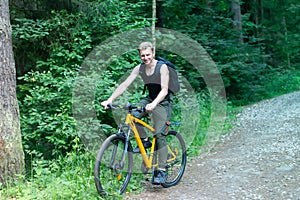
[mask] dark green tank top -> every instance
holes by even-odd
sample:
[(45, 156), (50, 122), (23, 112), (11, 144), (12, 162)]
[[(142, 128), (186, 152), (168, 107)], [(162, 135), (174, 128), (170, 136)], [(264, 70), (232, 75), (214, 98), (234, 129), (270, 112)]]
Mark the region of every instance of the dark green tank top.
[[(161, 90), (161, 80), (160, 69), (163, 63), (164, 62), (158, 61), (155, 67), (154, 73), (149, 76), (147, 76), (145, 66), (145, 65), (143, 62), (140, 66), (139, 73), (141, 76), (144, 82), (146, 87), (149, 92), (148, 96), (153, 100), (156, 98)], [(169, 98), (169, 92), (168, 94), (165, 98), (165, 99)]]

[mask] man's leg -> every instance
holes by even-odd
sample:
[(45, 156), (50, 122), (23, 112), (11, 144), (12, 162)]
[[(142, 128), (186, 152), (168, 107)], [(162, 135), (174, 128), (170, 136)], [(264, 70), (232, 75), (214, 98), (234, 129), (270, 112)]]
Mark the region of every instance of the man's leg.
[[(146, 131), (145, 132), (144, 127), (139, 124), (136, 124), (136, 127), (139, 133), (140, 137), (142, 140), (143, 144), (145, 148), (150, 148), (152, 144), (151, 143), (148, 139)], [(140, 119), (148, 115), (148, 113), (146, 112), (141, 112), (135, 111), (131, 114), (134, 116)], [(150, 101), (149, 99), (145, 98), (146, 99), (143, 99), (136, 105), (139, 106), (145, 107)], [(140, 151), (138, 147), (133, 150), (134, 153), (140, 153)]]
[[(166, 129), (166, 123), (170, 118), (171, 114), (171, 110), (170, 103), (167, 101), (163, 101), (153, 110), (152, 115), (154, 126), (156, 130), (157, 143), (159, 159), (158, 157), (158, 164), (159, 172), (157, 173), (165, 173), (163, 174), (158, 175), (157, 180), (154, 180), (154, 182), (161, 183), (165, 182), (166, 176), (165, 168), (166, 168), (167, 157), (168, 153), (167, 146), (166, 138), (163, 134)], [(158, 177), (161, 176), (163, 177)]]

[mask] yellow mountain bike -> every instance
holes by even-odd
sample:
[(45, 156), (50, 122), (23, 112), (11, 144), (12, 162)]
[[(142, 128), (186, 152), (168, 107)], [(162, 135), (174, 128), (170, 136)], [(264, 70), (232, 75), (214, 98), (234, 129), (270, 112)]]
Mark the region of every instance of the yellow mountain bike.
[[(143, 145), (136, 127), (136, 123), (144, 127), (153, 133), (155, 133), (155, 129), (145, 122), (133, 116), (131, 111), (143, 111), (144, 107), (137, 107), (129, 105), (125, 106), (119, 105), (111, 105), (110, 109), (124, 109), (128, 111), (126, 115), (125, 123), (121, 123), (118, 128), (118, 132), (108, 137), (102, 145), (97, 155), (94, 170), (94, 177), (95, 183), (98, 193), (102, 196), (108, 196), (118, 194), (122, 194), (126, 189), (130, 181), (131, 176), (133, 172), (133, 150), (131, 141), (136, 141), (138, 147), (141, 153), (134, 155), (141, 156), (143, 161), (141, 169), (144, 174), (151, 173), (154, 175), (158, 166), (157, 161), (157, 154), (156, 147), (157, 149), (156, 136), (152, 137), (152, 145), (149, 152), (146, 151)], [(168, 146), (167, 173), (167, 178), (166, 182), (161, 184), (164, 187), (170, 187), (175, 185), (182, 179), (186, 164), (186, 148), (185, 143), (182, 137), (178, 132), (170, 130), (170, 131), (167, 130), (166, 138)], [(133, 132), (134, 140), (131, 136)], [(174, 124), (170, 121), (170, 125)]]

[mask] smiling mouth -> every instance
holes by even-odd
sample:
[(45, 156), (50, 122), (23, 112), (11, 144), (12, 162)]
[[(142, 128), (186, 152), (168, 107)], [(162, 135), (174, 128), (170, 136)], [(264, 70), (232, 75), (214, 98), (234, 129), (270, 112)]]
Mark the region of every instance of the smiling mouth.
[(148, 59), (144, 61), (148, 63), (150, 64), (152, 61), (152, 59)]

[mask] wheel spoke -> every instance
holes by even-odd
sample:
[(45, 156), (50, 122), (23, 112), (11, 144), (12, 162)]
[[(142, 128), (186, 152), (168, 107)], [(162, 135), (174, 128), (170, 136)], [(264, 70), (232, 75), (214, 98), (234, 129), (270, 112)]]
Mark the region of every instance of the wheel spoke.
[(168, 148), (168, 152), (167, 169), (168, 175), (166, 183), (162, 184), (165, 187), (170, 187), (175, 185), (179, 182), (183, 175), (185, 169), (186, 161), (186, 150), (184, 141), (180, 134), (174, 131), (170, 131), (166, 137), (167, 137)]
[[(133, 160), (132, 159), (132, 154), (128, 153), (129, 152), (124, 152), (125, 143), (125, 139), (118, 135), (112, 135), (105, 141), (99, 151), (95, 165), (95, 169), (94, 174), (96, 187), (100, 195), (109, 195), (120, 194), (124, 192), (129, 182), (131, 176), (132, 164)], [(131, 150), (131, 144), (130, 147)]]

